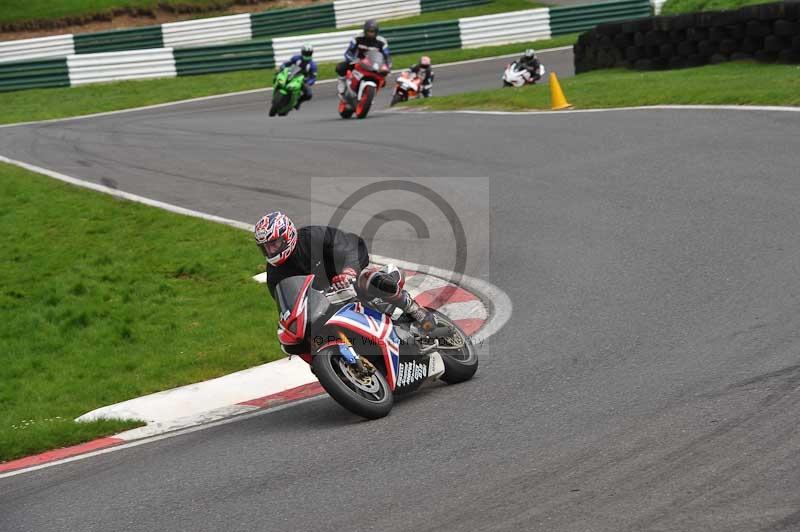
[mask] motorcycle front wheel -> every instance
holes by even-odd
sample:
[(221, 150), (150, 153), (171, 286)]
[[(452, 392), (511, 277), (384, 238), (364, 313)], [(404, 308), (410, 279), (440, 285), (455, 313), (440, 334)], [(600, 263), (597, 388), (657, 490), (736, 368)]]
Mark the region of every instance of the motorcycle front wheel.
[(374, 99), (376, 92), (376, 88), (370, 85), (365, 87), (361, 98), (358, 103), (356, 110), (356, 118), (361, 119), (366, 118), (368, 114)]
[(313, 358), (311, 366), (320, 383), (327, 393), (338, 403), (346, 409), (355, 414), (368, 419), (377, 419), (388, 415), (393, 405), (393, 394), (383, 374), (378, 370), (366, 377), (357, 373), (352, 365), (348, 364), (339, 352), (338, 347), (332, 346), (321, 351)]
[(277, 114), (281, 114), (282, 117), (289, 111), (285, 111), (282, 115), (281, 113), (285, 110), (284, 109), (288, 104), (291, 98), (290, 94), (283, 94), (279, 92), (274, 92), (271, 107), (269, 112), (269, 116), (273, 117)]
[(390, 105), (390, 107), (392, 107), (398, 103), (407, 100), (407, 98), (405, 94), (399, 91), (393, 95)]
[(344, 119), (348, 119), (352, 117), (353, 109), (348, 106), (345, 102), (341, 101), (339, 103), (338, 110), (340, 117)]

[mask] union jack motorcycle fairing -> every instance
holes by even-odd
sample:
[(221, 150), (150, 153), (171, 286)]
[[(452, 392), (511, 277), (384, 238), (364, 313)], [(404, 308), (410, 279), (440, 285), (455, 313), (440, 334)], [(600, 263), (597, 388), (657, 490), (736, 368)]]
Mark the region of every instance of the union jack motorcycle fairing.
[(278, 336), (287, 353), (298, 355), (309, 364), (323, 387), (335, 401), (353, 413), (369, 419), (379, 418), (388, 414), (392, 408), (394, 395), (412, 392), (426, 382), (439, 379), (452, 384), (470, 379), (477, 369), (478, 360), (476, 351), (469, 337), (446, 316), (432, 309), (436, 316), (438, 328), (424, 336), (406, 316), (392, 317), (393, 306), (378, 300), (363, 300), (352, 287), (337, 291), (314, 288), (314, 275), (287, 277), (276, 286), (276, 293), (280, 314)]
[(354, 113), (358, 119), (366, 118), (376, 95), (379, 90), (385, 86), (386, 78), (390, 71), (380, 50), (369, 49), (364, 52), (364, 56), (356, 62), (352, 69), (348, 72), (346, 78), (345, 91), (339, 103), (338, 111), (342, 118), (351, 118)]

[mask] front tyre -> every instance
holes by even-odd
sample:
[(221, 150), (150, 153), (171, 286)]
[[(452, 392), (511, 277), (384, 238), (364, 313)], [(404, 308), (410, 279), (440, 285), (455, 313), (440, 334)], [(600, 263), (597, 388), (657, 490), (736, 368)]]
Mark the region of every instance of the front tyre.
[(472, 378), (478, 369), (478, 359), (477, 352), (469, 336), (460, 329), (450, 318), (434, 309), (428, 309), (435, 314), (437, 322), (450, 328), (453, 334), (445, 338), (438, 338), (442, 348), (438, 351), (444, 363), (445, 371), (440, 379), (449, 384), (454, 384), (466, 381)]
[(376, 92), (375, 86), (369, 85), (364, 88), (362, 96), (357, 105), (355, 114), (358, 119), (363, 119), (367, 117), (375, 96)]
[(274, 117), (276, 114), (280, 116), (284, 116), (289, 112), (284, 108), (286, 108), (291, 98), (291, 96), (287, 94), (284, 94), (279, 91), (273, 93), (272, 104), (269, 113), (269, 117)]
[(311, 366), (321, 385), (334, 400), (350, 412), (368, 419), (377, 419), (388, 415), (393, 405), (393, 394), (383, 374), (377, 370), (367, 377), (358, 375), (352, 366), (348, 364), (339, 352), (337, 347), (329, 347), (321, 351), (313, 358)]
[(407, 95), (401, 91), (397, 91), (393, 96), (390, 105), (390, 107), (392, 107), (397, 104), (397, 103), (402, 102), (407, 100)]
[(353, 113), (353, 109), (348, 106), (343, 100), (339, 102), (338, 110), (340, 117), (344, 119), (350, 119)]

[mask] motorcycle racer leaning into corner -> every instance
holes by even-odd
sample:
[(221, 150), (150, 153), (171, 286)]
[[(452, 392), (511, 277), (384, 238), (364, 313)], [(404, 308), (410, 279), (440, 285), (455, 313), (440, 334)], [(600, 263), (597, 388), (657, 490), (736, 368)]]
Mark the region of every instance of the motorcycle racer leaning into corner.
[[(426, 332), (433, 330), (437, 325), (434, 315), (416, 302), (404, 288), (404, 280), (400, 271), (393, 264), (382, 267), (369, 266), (369, 255), (365, 241), (361, 237), (330, 226), (308, 226), (298, 229), (285, 213), (278, 211), (266, 214), (255, 224), (254, 233), (256, 242), (267, 260), (267, 285), (270, 293), (276, 301), (276, 286), (281, 280), (298, 275), (315, 275), (314, 288), (324, 290), (330, 287), (337, 290), (346, 288), (355, 283), (359, 295), (368, 299), (377, 298), (401, 309)], [(286, 354), (295, 354), (293, 346), (281, 345)]]
[(316, 82), (318, 69), (316, 63), (313, 59), (313, 54), (314, 50), (312, 44), (304, 44), (301, 49), (300, 53), (293, 56), (288, 60), (281, 64), (278, 70), (295, 65), (304, 71), (305, 75), (305, 80), (302, 89), (302, 93), (294, 109), (298, 110), (303, 102), (311, 100), (313, 96), (311, 88)]
[(336, 72), (338, 76), (337, 93), (342, 99), (346, 89), (346, 77), (348, 72), (352, 69), (355, 62), (362, 57), (365, 51), (371, 49), (377, 50), (381, 52), (385, 59), (386, 65), (390, 70), (392, 66), (391, 56), (387, 40), (378, 34), (379, 30), (378, 22), (374, 20), (367, 20), (364, 25), (362, 33), (351, 40), (345, 54), (345, 61), (339, 63), (336, 67)]
[(432, 96), (432, 87), (434, 79), (434, 75), (430, 57), (426, 56), (422, 56), (419, 63), (415, 64), (408, 69), (418, 76), (422, 81), (420, 93), (425, 98)]
[(531, 48), (526, 50), (517, 62), (520, 67), (527, 70), (530, 73), (532, 82), (538, 82), (542, 76), (542, 70), (540, 61), (539, 61), (534, 49)]

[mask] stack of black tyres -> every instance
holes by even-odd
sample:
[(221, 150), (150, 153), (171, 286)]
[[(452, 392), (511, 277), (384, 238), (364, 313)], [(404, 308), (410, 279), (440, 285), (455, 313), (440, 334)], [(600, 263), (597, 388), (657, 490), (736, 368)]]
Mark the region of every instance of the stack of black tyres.
[(606, 68), (626, 67), (641, 70), (664, 70), (713, 64), (727, 61), (748, 59), (765, 62), (800, 63), (800, 0), (747, 6), (736, 10), (694, 13), (671, 16), (650, 17), (623, 22), (603, 24), (580, 36), (574, 48), (574, 57), (576, 73)]

